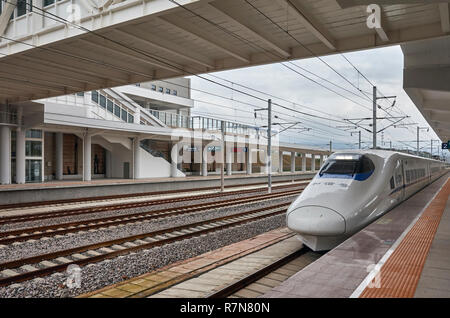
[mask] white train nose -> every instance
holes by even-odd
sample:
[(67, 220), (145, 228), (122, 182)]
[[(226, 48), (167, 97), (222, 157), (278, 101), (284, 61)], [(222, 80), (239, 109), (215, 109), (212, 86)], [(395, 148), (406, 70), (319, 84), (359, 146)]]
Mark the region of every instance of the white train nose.
[(308, 235), (331, 236), (340, 235), (345, 233), (346, 227), (345, 219), (340, 214), (329, 208), (318, 206), (307, 206), (303, 207), (297, 208), (288, 213), (287, 218), (287, 227), (298, 233)]

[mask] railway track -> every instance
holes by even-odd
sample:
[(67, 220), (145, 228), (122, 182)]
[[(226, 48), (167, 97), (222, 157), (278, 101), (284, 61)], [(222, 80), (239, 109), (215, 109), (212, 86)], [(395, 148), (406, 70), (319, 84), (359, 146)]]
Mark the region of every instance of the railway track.
[(296, 195), (302, 192), (304, 187), (285, 192), (259, 195), (252, 196), (233, 200), (224, 200), (213, 202), (195, 204), (187, 206), (156, 210), (116, 216), (104, 217), (80, 221), (61, 223), (51, 225), (23, 228), (10, 231), (0, 232), (0, 245), (4, 245), (24, 241), (40, 239), (46, 237), (91, 230), (104, 228), (132, 223), (142, 222), (181, 215), (196, 213), (203, 211), (226, 207), (234, 207), (240, 205), (276, 199)]
[[(58, 200), (40, 201), (29, 202), (25, 203), (11, 204), (4, 204), (0, 205), (0, 210), (13, 209), (31, 207), (46, 206), (50, 206), (81, 203), (101, 201), (109, 201), (114, 199), (135, 198), (147, 196), (150, 196), (191, 192), (211, 190), (220, 190), (220, 186), (216, 187), (206, 187), (191, 189), (182, 189), (176, 190), (158, 191), (148, 192), (128, 194), (112, 195), (106, 196), (90, 197), (67, 199)], [(244, 184), (246, 186), (253, 186), (264, 185), (268, 182), (259, 182), (255, 183)], [(244, 185), (225, 185), (225, 188), (236, 188), (241, 187)], [(311, 180), (309, 179), (293, 179), (292, 182), (297, 182)], [(272, 181), (273, 184), (290, 182), (288, 181)]]
[[(252, 297), (258, 297), (264, 294), (262, 290), (266, 287), (272, 288), (276, 286), (272, 286), (263, 285), (262, 279), (277, 275), (280, 284), (286, 279), (302, 269), (320, 257), (320, 254), (312, 252), (309, 248), (305, 247), (293, 252), (262, 268), (240, 279), (225, 287), (206, 296), (206, 298), (225, 298), (229, 297), (236, 298), (240, 298), (248, 292)], [(243, 294), (242, 291), (246, 291)]]
[(66, 270), (69, 265), (77, 265), (81, 266), (102, 261), (103, 260), (116, 257), (140, 250), (147, 249), (207, 234), (221, 230), (268, 218), (285, 213), (289, 204), (283, 203), (236, 214), (188, 224), (167, 229), (159, 230), (137, 235), (130, 236), (118, 239), (110, 240), (30, 257), (17, 260), (0, 263), (0, 286), (5, 286), (35, 278)]
[[(199, 200), (215, 198), (223, 196), (225, 193), (213, 193), (209, 194), (162, 199), (158, 200), (152, 199), (139, 202), (135, 202), (119, 204), (113, 204), (101, 206), (70, 209), (65, 209), (49, 212), (42, 212), (24, 215), (14, 216), (6, 216), (0, 217), (0, 225), (11, 223), (18, 223), (28, 221), (42, 220), (57, 217), (72, 216), (84, 214), (85, 215), (92, 213), (106, 212), (113, 210), (119, 210), (166, 204), (179, 202)], [(263, 187), (258, 189), (251, 189), (228, 192), (225, 195), (246, 194), (248, 193), (261, 192), (265, 190)], [(288, 185), (285, 185), (274, 187), (274, 190), (280, 190), (298, 187), (303, 185), (295, 184)]]

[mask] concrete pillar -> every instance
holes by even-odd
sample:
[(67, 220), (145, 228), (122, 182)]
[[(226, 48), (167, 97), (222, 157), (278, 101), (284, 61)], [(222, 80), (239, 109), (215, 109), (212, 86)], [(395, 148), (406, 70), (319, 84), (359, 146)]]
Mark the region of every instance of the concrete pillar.
[(112, 162), (111, 153), (109, 150), (105, 150), (105, 177), (107, 178), (111, 178), (112, 176)]
[(177, 142), (172, 145), (171, 154), (171, 172), (170, 176), (173, 177), (177, 177), (178, 167), (178, 160), (179, 150)]
[(252, 150), (249, 146), (248, 148), (247, 155), (247, 159), (246, 172), (248, 175), (252, 174), (252, 156)]
[(226, 165), (227, 175), (230, 176), (232, 175), (232, 171), (233, 155), (232, 149), (229, 147), (227, 147), (226, 152)]
[(311, 163), (311, 171), (314, 172), (316, 171), (315, 158), (315, 154), (312, 154)]
[(140, 149), (140, 139), (137, 137), (136, 136), (133, 140), (133, 160), (134, 158), (133, 165), (133, 177), (134, 179), (138, 179), (141, 178), (140, 169), (141, 156)]
[(91, 139), (92, 139), (91, 135), (86, 134), (84, 137), (83, 142), (83, 180), (86, 181), (91, 181)]
[(202, 176), (206, 176), (208, 175), (208, 171), (207, 167), (208, 163), (208, 157), (207, 146), (204, 146), (202, 149), (202, 164), (201, 162), (202, 170)]
[(302, 172), (306, 172), (306, 162), (307, 160), (306, 153), (303, 153), (302, 156), (302, 165), (301, 170)]
[(322, 153), (320, 156), (320, 165), (319, 169), (322, 167), (324, 159), (324, 155)]
[(63, 180), (63, 133), (56, 133), (56, 149), (55, 175), (57, 180)]
[(291, 152), (291, 172), (294, 173), (295, 171), (295, 157), (296, 153), (295, 152)]
[(16, 132), (16, 183), (21, 184), (25, 183), (25, 144), (26, 131), (23, 129), (18, 129)]
[(279, 167), (278, 171), (279, 173), (283, 173), (283, 151), (280, 150), (279, 153)]
[(11, 142), (11, 138), (10, 127), (6, 126), (1, 126), (0, 129), (0, 184), (11, 184), (11, 148), (10, 146)]

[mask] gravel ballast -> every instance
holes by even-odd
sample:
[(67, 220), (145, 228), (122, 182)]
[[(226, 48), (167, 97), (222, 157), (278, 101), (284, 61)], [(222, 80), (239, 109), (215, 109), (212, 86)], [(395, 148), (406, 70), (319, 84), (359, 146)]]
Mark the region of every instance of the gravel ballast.
[[(47, 277), (35, 279), (18, 284), (0, 288), (0, 297), (4, 298), (13, 297), (71, 297), (98, 289), (148, 272), (172, 263), (202, 254), (212, 250), (253, 237), (260, 234), (280, 227), (285, 226), (285, 215), (281, 214), (239, 226), (211, 233), (205, 236), (195, 237), (163, 246), (140, 251), (86, 266), (81, 268), (81, 288), (68, 288), (65, 283), (68, 276), (67, 272), (57, 273)], [(234, 213), (242, 212), (235, 209)]]
[(6, 246), (0, 249), (0, 256), (1, 262), (5, 262), (33, 256), (91, 244), (99, 242), (121, 238), (155, 231), (207, 220), (230, 215), (283, 203), (289, 204), (294, 196), (287, 196), (282, 198), (270, 200), (237, 206), (227, 207), (196, 213), (186, 215), (182, 215), (145, 222), (135, 223), (128, 223), (119, 227), (114, 227), (85, 232), (77, 232), (70, 235), (66, 235), (58, 237), (50, 237), (33, 241), (27, 241), (14, 243)]

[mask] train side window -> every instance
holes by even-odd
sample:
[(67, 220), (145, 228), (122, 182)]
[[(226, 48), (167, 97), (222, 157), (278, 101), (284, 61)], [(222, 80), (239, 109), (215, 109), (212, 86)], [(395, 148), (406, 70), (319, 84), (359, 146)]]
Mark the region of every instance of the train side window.
[(390, 185), (391, 189), (394, 189), (395, 188), (394, 177), (392, 176), (390, 180)]

